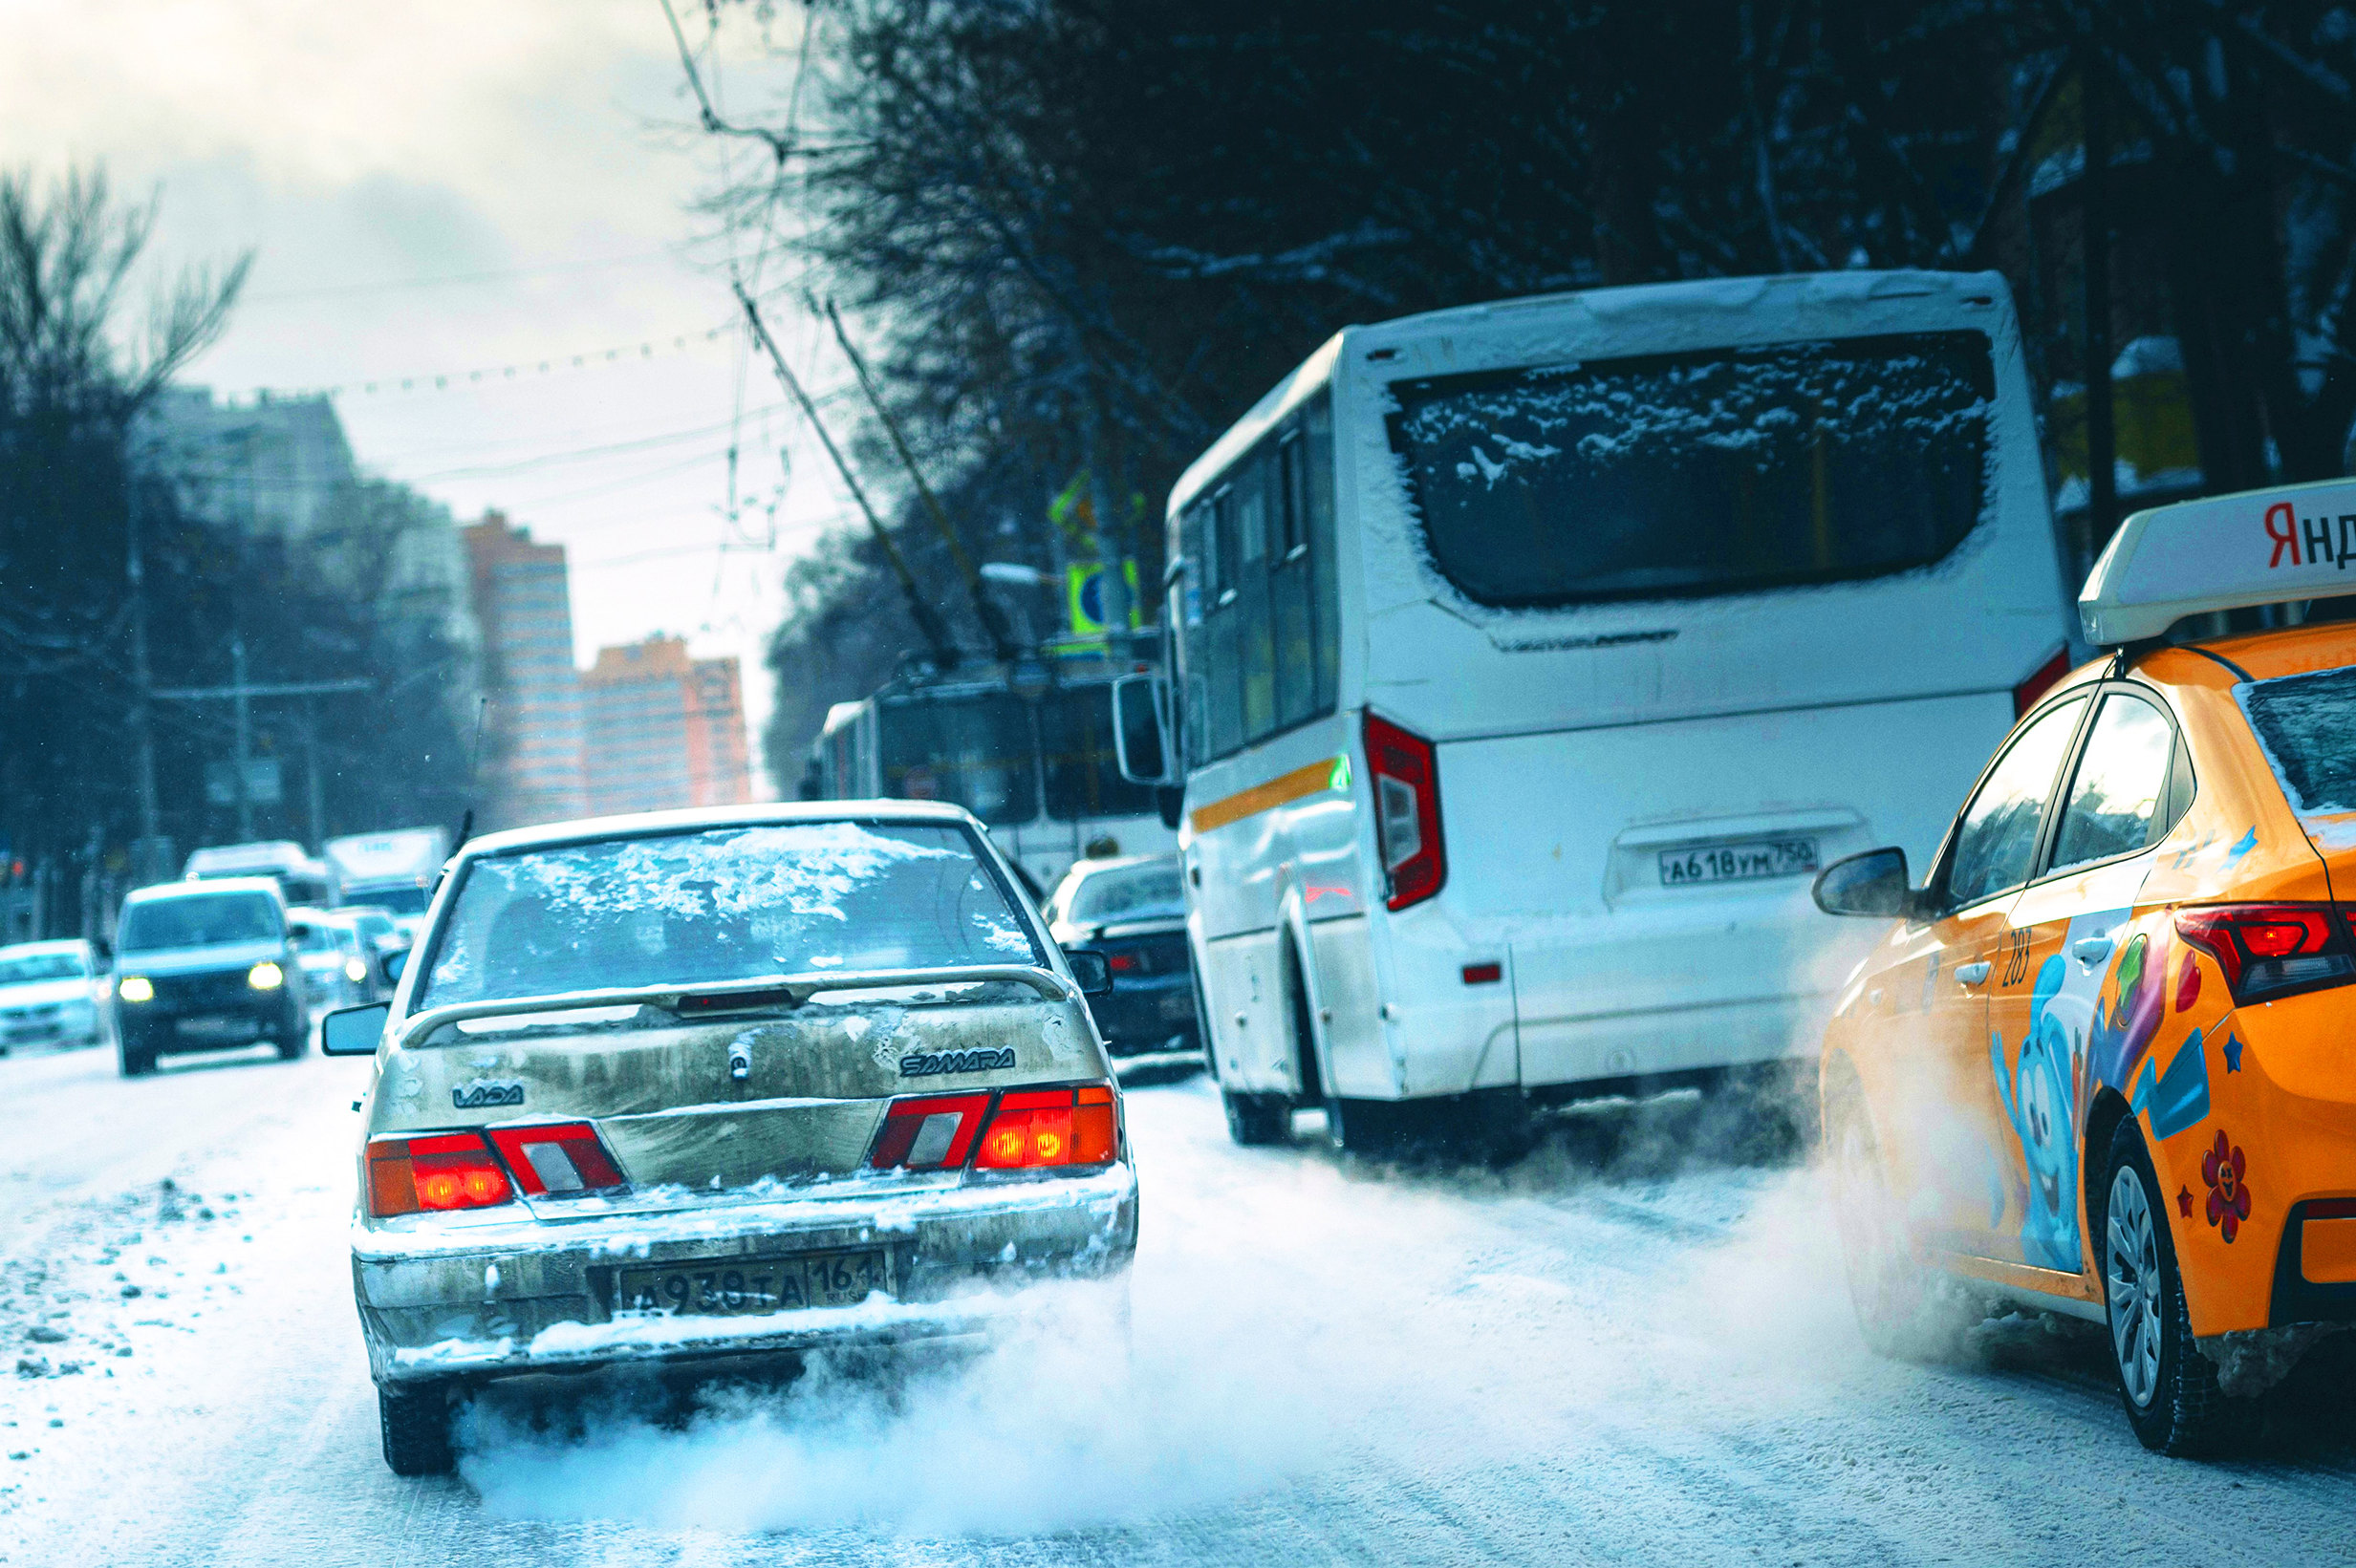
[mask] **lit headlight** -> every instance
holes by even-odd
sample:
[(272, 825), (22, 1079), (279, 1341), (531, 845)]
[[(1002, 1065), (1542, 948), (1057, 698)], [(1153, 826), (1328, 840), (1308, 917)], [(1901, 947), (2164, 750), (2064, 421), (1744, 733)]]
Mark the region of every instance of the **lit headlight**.
[(119, 995), (123, 1000), (134, 1003), (145, 1003), (154, 998), (154, 987), (147, 978), (140, 976), (129, 976), (120, 979), (118, 988)]
[(357, 958), (347, 959), (344, 968), (344, 972), (349, 979), (356, 984), (365, 981), (367, 975), (366, 965)]
[(284, 972), (275, 961), (265, 960), (253, 966), (248, 977), (249, 985), (257, 990), (269, 990), (278, 988), (284, 981)]

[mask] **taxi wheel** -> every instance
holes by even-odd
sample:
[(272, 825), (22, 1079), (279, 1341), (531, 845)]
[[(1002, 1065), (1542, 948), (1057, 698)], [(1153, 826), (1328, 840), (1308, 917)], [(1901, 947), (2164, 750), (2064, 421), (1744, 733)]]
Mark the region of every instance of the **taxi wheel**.
[(1827, 1146), (1831, 1156), (1837, 1225), (1850, 1297), (1861, 1334), (1876, 1355), (1902, 1360), (1935, 1359), (1944, 1347), (1937, 1340), (1937, 1304), (1927, 1273), (1907, 1248), (1899, 1209), (1890, 1191), (1870, 1118), (1860, 1092), (1851, 1087), (1827, 1107)]
[(451, 1405), (447, 1385), (437, 1382), (412, 1385), (384, 1385), (378, 1386), (382, 1451), (386, 1464), (397, 1475), (417, 1476), (447, 1473), (455, 1464), (450, 1435)]
[(2129, 1422), (2145, 1448), (2171, 1455), (2201, 1454), (2227, 1445), (2255, 1406), (2251, 1402), (2229, 1400), (2219, 1387), (2216, 1366), (2194, 1345), (2180, 1273), (2154, 1172), (2135, 1121), (2129, 1119), (2114, 1133), (2101, 1230), (2104, 1282), (2114, 1365)]

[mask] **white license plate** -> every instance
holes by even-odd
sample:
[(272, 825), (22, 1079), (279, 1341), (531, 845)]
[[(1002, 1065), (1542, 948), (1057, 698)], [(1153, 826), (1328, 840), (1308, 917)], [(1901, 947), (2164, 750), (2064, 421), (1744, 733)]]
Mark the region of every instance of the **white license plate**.
[(886, 1253), (876, 1250), (811, 1254), (784, 1257), (699, 1260), (618, 1271), (615, 1300), (616, 1311), (704, 1316), (761, 1314), (810, 1307), (859, 1305), (875, 1291), (891, 1292)]
[(1812, 872), (1820, 869), (1817, 842), (1811, 837), (1741, 842), (1689, 849), (1664, 851), (1659, 854), (1660, 883), (1672, 887), (1789, 876)]

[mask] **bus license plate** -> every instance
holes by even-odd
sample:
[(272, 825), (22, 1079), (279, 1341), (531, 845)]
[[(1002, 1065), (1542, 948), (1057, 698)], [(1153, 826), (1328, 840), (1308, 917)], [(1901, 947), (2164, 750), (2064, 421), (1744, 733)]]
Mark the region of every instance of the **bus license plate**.
[(1812, 837), (1744, 842), (1683, 850), (1662, 851), (1659, 856), (1659, 872), (1662, 885), (1672, 887), (1709, 883), (1773, 878), (1812, 872), (1820, 869), (1817, 843)]
[(872, 1292), (890, 1290), (886, 1255), (876, 1250), (683, 1262), (662, 1267), (619, 1270), (615, 1299), (616, 1311), (708, 1316), (763, 1314), (809, 1307), (852, 1306), (862, 1303)]

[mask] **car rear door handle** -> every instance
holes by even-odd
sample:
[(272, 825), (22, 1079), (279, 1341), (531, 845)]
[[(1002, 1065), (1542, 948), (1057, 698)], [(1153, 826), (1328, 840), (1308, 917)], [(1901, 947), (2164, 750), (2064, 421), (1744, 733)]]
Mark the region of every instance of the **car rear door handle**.
[(2091, 967), (2108, 956), (2114, 946), (2113, 939), (2107, 936), (2089, 936), (2081, 939), (2073, 945), (2073, 954), (2082, 963)]
[(1983, 984), (1991, 972), (1992, 964), (1988, 961), (1983, 960), (1957, 966), (1954, 973), (1957, 983), (1967, 988)]

